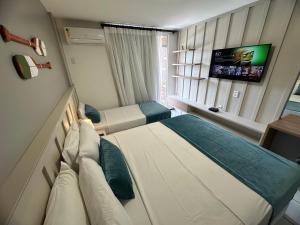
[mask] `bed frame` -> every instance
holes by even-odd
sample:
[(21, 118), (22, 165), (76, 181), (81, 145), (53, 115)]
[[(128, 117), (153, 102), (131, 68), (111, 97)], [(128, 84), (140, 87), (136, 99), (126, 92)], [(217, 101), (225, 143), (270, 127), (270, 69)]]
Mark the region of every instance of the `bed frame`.
[(44, 125), (25, 152), (0, 188), (0, 224), (11, 225), (39, 225), (43, 224), (47, 204), (49, 195), (56, 176), (59, 170), (64, 141), (70, 125), (73, 121), (78, 122), (77, 112), (78, 100), (74, 87), (70, 87), (55, 108)]

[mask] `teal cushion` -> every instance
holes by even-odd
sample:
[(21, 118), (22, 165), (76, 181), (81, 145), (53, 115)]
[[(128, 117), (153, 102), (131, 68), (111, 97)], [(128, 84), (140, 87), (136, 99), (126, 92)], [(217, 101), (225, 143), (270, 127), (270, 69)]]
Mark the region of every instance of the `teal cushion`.
[(119, 148), (110, 142), (102, 138), (100, 144), (99, 148), (100, 160), (100, 165), (102, 168), (107, 182), (111, 188), (116, 197), (120, 200), (126, 200), (133, 199), (135, 196), (133, 191), (132, 182), (125, 160)]
[(300, 84), (299, 84), (295, 92), (294, 91), (294, 95), (300, 95)]
[(101, 120), (100, 113), (93, 107), (87, 104), (85, 104), (85, 113), (86, 117), (90, 119), (93, 123), (99, 123)]

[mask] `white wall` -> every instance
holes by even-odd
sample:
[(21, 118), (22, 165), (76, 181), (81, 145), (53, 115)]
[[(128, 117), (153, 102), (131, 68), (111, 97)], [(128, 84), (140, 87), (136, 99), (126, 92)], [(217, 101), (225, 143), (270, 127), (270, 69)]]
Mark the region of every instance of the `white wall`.
[(101, 45), (67, 44), (63, 31), (63, 27), (68, 26), (91, 28), (99, 28), (100, 24), (98, 23), (73, 20), (60, 19), (56, 19), (57, 28), (61, 37), (63, 49), (66, 57), (67, 65), (69, 67), (71, 79), (76, 89), (80, 101), (90, 104), (100, 110), (109, 108), (118, 107), (119, 105), (118, 97), (108, 59), (105, 46)]
[[(251, 6), (244, 7), (240, 9), (200, 23), (195, 25), (190, 26), (180, 31), (178, 42), (179, 46), (194, 47), (197, 49), (194, 54), (191, 52), (185, 53), (181, 53), (178, 58), (179, 63), (203, 62), (203, 65), (191, 67), (191, 66), (180, 67), (178, 73), (187, 76), (200, 76), (208, 79), (198, 81), (191, 81), (187, 79), (178, 79), (178, 95), (208, 106), (217, 106), (222, 105), (223, 109), (234, 116), (238, 116), (262, 123), (267, 123), (278, 118), (284, 106), (286, 100), (300, 69), (299, 58), (296, 53), (300, 51), (299, 41), (300, 31), (299, 6), (300, 2), (295, 0), (266, 0)], [(272, 43), (273, 47), (271, 52), (269, 65), (263, 79), (260, 83), (256, 83), (208, 78), (210, 60), (212, 50), (221, 48), (234, 47), (245, 45), (259, 44), (257, 43)], [(234, 98), (232, 96), (234, 90), (240, 91), (240, 98)]]

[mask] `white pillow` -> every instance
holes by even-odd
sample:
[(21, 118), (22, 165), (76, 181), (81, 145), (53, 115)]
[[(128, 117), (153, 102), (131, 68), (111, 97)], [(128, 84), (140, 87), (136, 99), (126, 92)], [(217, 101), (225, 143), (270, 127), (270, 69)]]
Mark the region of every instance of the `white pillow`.
[(83, 120), (79, 123), (81, 123), (80, 130), (80, 135), (79, 154), (79, 158), (83, 157), (87, 157), (93, 159), (98, 162), (99, 160), (99, 151), (100, 137), (95, 130), (91, 122), (90, 122)]
[(43, 225), (89, 225), (89, 220), (85, 208), (83, 199), (82, 199), (79, 187), (77, 174), (65, 163), (61, 161), (61, 167), (60, 172), (57, 177), (51, 191), (47, 207), (45, 220)]
[(63, 153), (62, 151), (62, 156), (64, 160), (70, 167), (76, 171), (78, 171), (78, 163), (76, 163), (76, 160), (78, 156), (79, 148), (79, 128), (76, 122), (73, 122), (71, 125), (69, 130), (65, 139)]
[(92, 225), (132, 225), (132, 222), (124, 208), (115, 196), (106, 181), (105, 177), (101, 168), (96, 162), (88, 158), (81, 158), (79, 165), (79, 183), (82, 193), (84, 201), (86, 205), (91, 224)]
[(85, 104), (80, 102), (79, 101), (78, 111), (78, 115), (80, 119), (86, 119), (87, 118), (85, 114)]

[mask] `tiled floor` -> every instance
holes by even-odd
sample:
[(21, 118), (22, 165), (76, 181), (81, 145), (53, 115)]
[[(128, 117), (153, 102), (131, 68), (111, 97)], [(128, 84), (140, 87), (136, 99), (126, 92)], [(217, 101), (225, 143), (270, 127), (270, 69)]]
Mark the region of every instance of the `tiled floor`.
[[(286, 220), (288, 220), (291, 224), (296, 225), (300, 225), (300, 190), (298, 190), (298, 191), (294, 197), (294, 198), (290, 203), (286, 211), (285, 216)], [(280, 223), (279, 225), (281, 225)]]
[(278, 221), (279, 222), (275, 224), (277, 225), (293, 225), (293, 224), (289, 222), (286, 218), (282, 217), (284, 218), (282, 218)]

